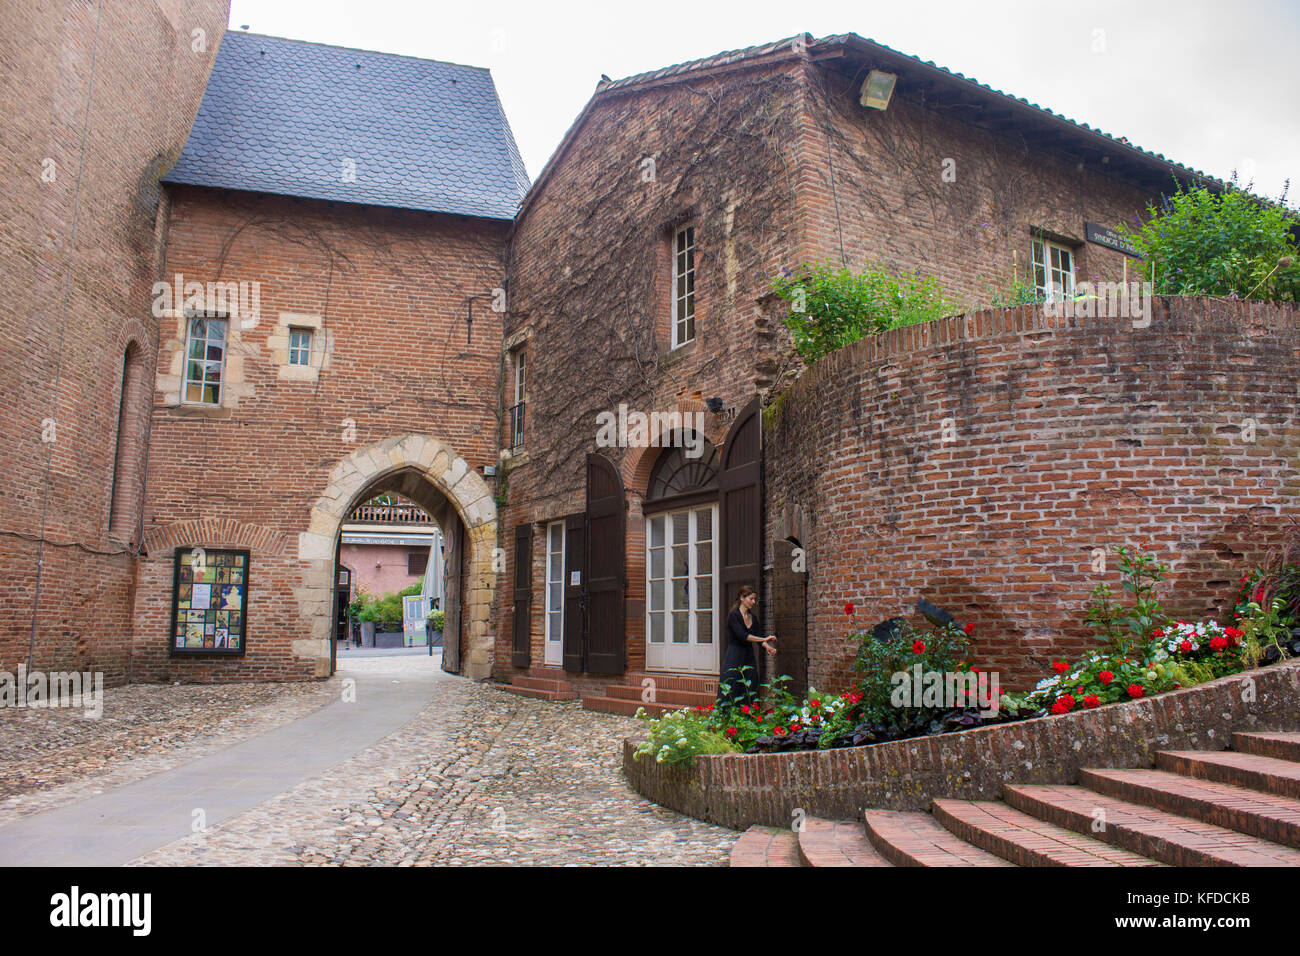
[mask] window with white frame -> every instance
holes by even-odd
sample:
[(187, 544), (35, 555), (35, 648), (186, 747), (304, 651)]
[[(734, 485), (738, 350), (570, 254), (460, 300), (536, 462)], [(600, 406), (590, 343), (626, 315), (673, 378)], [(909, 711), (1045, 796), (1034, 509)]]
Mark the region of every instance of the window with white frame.
[(1072, 250), (1064, 246), (1042, 239), (1034, 239), (1032, 243), (1033, 273), (1036, 291), (1048, 301), (1060, 301), (1074, 295), (1074, 263)]
[(228, 323), (226, 319), (194, 317), (189, 320), (183, 399), (188, 403), (219, 405), (221, 400), (221, 388)]
[(514, 404), (511, 409), (511, 448), (520, 448), (523, 444), (524, 414), (526, 398), (527, 362), (525, 349), (521, 347), (514, 352)]
[(676, 231), (673, 242), (673, 322), (672, 347), (676, 348), (695, 339), (695, 240), (693, 227), (687, 227)]
[(564, 544), (565, 522), (557, 521), (547, 525), (547, 547), (545, 645), (544, 663), (548, 665), (560, 665), (562, 657), (561, 653), (563, 634), (564, 596), (564, 567), (565, 563)]
[(310, 361), (312, 337), (312, 331), (308, 329), (291, 327), (289, 339), (289, 365), (310, 366)]

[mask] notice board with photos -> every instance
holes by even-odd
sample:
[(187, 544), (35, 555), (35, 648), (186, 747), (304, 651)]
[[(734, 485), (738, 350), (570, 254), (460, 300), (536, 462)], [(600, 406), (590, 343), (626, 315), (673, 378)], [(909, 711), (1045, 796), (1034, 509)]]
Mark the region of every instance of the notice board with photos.
[(245, 653), (247, 634), (247, 603), (250, 563), (248, 550), (228, 550), (194, 547), (177, 549), (175, 555), (170, 650), (173, 655), (191, 654), (237, 656)]

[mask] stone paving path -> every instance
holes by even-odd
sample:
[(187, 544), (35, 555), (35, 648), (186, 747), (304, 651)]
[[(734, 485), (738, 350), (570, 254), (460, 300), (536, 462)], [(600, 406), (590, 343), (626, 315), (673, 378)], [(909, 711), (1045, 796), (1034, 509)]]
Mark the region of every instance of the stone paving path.
[[(387, 733), (312, 773), (282, 774), (280, 789), (255, 803), (207, 814), (207, 829), (140, 851), (134, 865), (322, 864), (349, 865), (498, 864), (609, 865), (724, 864), (738, 833), (694, 820), (647, 802), (630, 789), (621, 775), (619, 742), (636, 724), (631, 719), (582, 711), (579, 705), (529, 700), (441, 673), (436, 656), (347, 661), (331, 685), (343, 678), (358, 680), (356, 704), (334, 703), (319, 713), (359, 706), (385, 711), (384, 680), (398, 680), (421, 691), (420, 706)], [(311, 733), (310, 714), (248, 743), (262, 742), (259, 759), (270, 759), (265, 740), (281, 733), (280, 747)], [(186, 815), (205, 802), (202, 792), (185, 796)], [(0, 826), (0, 862), (5, 862), (6, 829)], [(194, 761), (212, 771), (217, 754)]]

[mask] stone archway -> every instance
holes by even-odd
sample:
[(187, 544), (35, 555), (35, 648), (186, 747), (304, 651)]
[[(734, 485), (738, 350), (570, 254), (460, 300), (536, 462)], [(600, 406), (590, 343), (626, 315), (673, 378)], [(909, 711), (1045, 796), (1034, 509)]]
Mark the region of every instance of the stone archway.
[(324, 491), (312, 506), (308, 530), (299, 534), (298, 558), (308, 564), (296, 596), (302, 617), (309, 622), (311, 637), (295, 642), (294, 655), (317, 659), (317, 676), (329, 675), (335, 549), (341, 525), (362, 494), (392, 478), (395, 487), (427, 484), (444, 496), (463, 524), (465, 536), (466, 586), (461, 600), (464, 641), (460, 673), (475, 680), (490, 677), (494, 637), (488, 632), (494, 584), (493, 551), (496, 546), (496, 502), (486, 482), (446, 444), (429, 436), (410, 434), (388, 439), (357, 450), (334, 466)]

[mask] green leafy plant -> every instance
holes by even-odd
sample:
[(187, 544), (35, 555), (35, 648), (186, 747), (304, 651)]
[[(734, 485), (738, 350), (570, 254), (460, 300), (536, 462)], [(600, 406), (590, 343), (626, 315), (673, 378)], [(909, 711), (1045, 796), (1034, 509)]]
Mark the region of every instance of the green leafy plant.
[(435, 631), (443, 631), (445, 622), (445, 611), (434, 609), (429, 614), (429, 619), (430, 627)]
[(953, 313), (958, 308), (947, 296), (937, 278), (895, 273), (882, 264), (869, 265), (860, 273), (826, 264), (802, 265), (792, 272), (786, 270), (771, 280), (771, 290), (791, 306), (783, 320), (792, 333), (796, 350), (809, 362), (869, 335), (890, 329), (937, 319)]
[(1121, 656), (1131, 655), (1134, 646), (1145, 647), (1165, 619), (1157, 594), (1159, 584), (1168, 577), (1170, 567), (1140, 547), (1119, 546), (1116, 551), (1119, 557), (1122, 587), (1132, 602), (1127, 606), (1115, 604), (1110, 586), (1104, 584), (1094, 587), (1085, 618), (1109, 643), (1113, 651)]
[(689, 708), (668, 712), (657, 718), (649, 718), (643, 708), (638, 708), (637, 715), (646, 721), (646, 738), (634, 752), (633, 757), (636, 761), (651, 754), (657, 762), (673, 764), (678, 763), (691, 764), (696, 756), (737, 752), (739, 748), (711, 727), (708, 714), (700, 708)]
[(1262, 200), (1237, 187), (1234, 174), (1231, 188), (1220, 194), (1201, 187), (1187, 189), (1180, 185), (1158, 205), (1148, 205), (1146, 223), (1135, 219), (1135, 228), (1123, 227), (1149, 272), (1154, 265), (1154, 293), (1158, 295), (1196, 295), (1273, 300), (1300, 301), (1300, 263), (1291, 231), (1297, 215), (1285, 207), (1286, 188), (1275, 205)]

